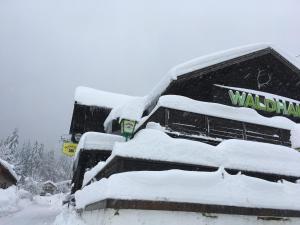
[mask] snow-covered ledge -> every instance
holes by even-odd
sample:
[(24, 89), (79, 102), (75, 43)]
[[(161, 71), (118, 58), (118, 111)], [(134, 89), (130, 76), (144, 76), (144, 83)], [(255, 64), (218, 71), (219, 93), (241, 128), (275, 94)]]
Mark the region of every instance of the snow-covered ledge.
[(217, 172), (201, 172), (174, 170), (164, 171), (149, 171), (129, 172), (114, 174), (108, 178), (104, 178), (85, 187), (75, 193), (76, 205), (76, 209), (82, 209), (91, 204), (102, 200), (109, 199), (138, 200), (163, 201), (172, 202), (195, 203), (244, 207), (292, 210), (300, 210), (300, 184), (287, 182), (276, 183), (242, 175), (228, 175), (222, 167)]
[(290, 141), (291, 139), (292, 148), (299, 150), (300, 150), (300, 124), (295, 124), (291, 130), (291, 136)]

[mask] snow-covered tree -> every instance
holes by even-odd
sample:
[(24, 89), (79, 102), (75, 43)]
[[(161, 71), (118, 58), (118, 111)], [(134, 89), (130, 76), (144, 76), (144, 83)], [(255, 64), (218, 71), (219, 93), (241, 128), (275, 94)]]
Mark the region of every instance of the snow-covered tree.
[(41, 183), (47, 180), (51, 180), (55, 182), (66, 180), (71, 178), (71, 171), (72, 159), (63, 155), (59, 156), (56, 155), (54, 150), (50, 150), (45, 149), (44, 145), (36, 141), (32, 145), (30, 141), (25, 142), (19, 146), (19, 139), (18, 130), (16, 129), (7, 137), (0, 140), (0, 158), (1, 158), (7, 161), (11, 164), (15, 165), (15, 170), (17, 174), (21, 177), (20, 181), (18, 182), (21, 187), (32, 192), (37, 193), (40, 187)]
[(0, 150), (0, 157), (11, 164), (14, 165), (17, 163), (17, 151), (19, 143), (19, 138), (18, 131), (19, 130), (15, 129), (14, 130), (11, 135), (10, 135), (5, 139), (1, 141)]

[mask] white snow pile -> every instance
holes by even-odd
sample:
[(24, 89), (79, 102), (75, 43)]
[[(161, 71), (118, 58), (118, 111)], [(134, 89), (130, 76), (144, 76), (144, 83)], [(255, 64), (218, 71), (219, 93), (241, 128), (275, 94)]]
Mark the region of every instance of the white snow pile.
[(105, 162), (101, 161), (99, 163), (90, 170), (85, 172), (84, 177), (82, 184), (82, 187), (86, 185), (90, 180), (94, 178), (103, 167), (105, 164)]
[(6, 214), (8, 214), (18, 210), (17, 203), (19, 199), (19, 198), (16, 186), (12, 186), (6, 189), (0, 189), (0, 217)]
[(28, 224), (33, 225), (48, 224), (52, 224), (55, 218), (62, 209), (62, 202), (63, 196), (62, 194), (47, 196), (34, 196), (28, 192), (24, 190), (17, 189), (15, 186), (12, 186), (7, 189), (0, 189), (0, 225), (11, 225)]
[(291, 130), (291, 136), (290, 140), (291, 140), (292, 147), (296, 149), (300, 149), (300, 124), (295, 124), (295, 125)]
[(16, 174), (14, 170), (14, 166), (10, 164), (6, 161), (0, 158), (0, 164), (4, 166), (17, 181), (19, 178), (17, 174)]
[(51, 225), (86, 225), (86, 224), (81, 218), (73, 209), (69, 208), (63, 208), (62, 212), (57, 216), (53, 224)]
[(229, 60), (258, 51), (269, 48), (273, 49), (295, 66), (300, 69), (300, 63), (296, 58), (291, 56), (275, 46), (271, 44), (265, 43), (260, 43), (256, 44), (253, 44), (218, 52), (200, 57), (178, 65), (169, 70), (167, 74), (163, 78), (152, 90), (149, 94), (143, 97), (140, 97), (132, 101), (127, 101), (124, 105), (120, 105), (112, 110), (110, 114), (106, 120), (104, 125), (107, 130), (109, 124), (114, 120), (118, 118), (124, 118), (139, 121), (141, 118), (144, 111), (149, 107), (155, 104), (160, 95), (163, 93), (172, 81), (177, 79), (178, 77), (186, 74), (193, 71), (197, 70), (223, 62)]
[(77, 146), (75, 158), (76, 159), (81, 149), (92, 150), (92, 149), (103, 150), (112, 150), (115, 143), (118, 142), (123, 142), (125, 141), (124, 137), (120, 136), (121, 135), (116, 135), (104, 133), (92, 132), (87, 132), (82, 135), (82, 136)]
[(134, 97), (126, 95), (102, 91), (87, 87), (85, 87), (79, 86), (81, 87), (77, 87), (75, 91), (75, 95), (74, 99), (78, 104), (92, 106), (96, 106), (110, 108), (114, 108), (122, 105), (128, 101), (134, 98)]
[(151, 129), (143, 129), (130, 141), (122, 143), (117, 143), (114, 147), (112, 155), (107, 162), (116, 155), (120, 156), (145, 159), (193, 164), (198, 165), (203, 165), (215, 167), (222, 167), (250, 171), (258, 171), (262, 172), (288, 175), (295, 176), (300, 176), (300, 153), (292, 148), (272, 144), (240, 140), (226, 140), (215, 146), (191, 140), (171, 138), (162, 131)]
[(174, 170), (164, 171), (151, 171), (129, 172), (116, 174), (87, 186), (75, 193), (76, 203), (76, 208), (83, 208), (92, 203), (106, 199), (130, 199), (163, 201), (184, 202), (234, 206), (283, 209), (300, 210), (300, 184), (291, 183), (287, 182), (279, 183), (270, 182), (256, 178), (249, 177), (242, 175), (229, 175), (221, 168), (215, 172), (201, 172)]

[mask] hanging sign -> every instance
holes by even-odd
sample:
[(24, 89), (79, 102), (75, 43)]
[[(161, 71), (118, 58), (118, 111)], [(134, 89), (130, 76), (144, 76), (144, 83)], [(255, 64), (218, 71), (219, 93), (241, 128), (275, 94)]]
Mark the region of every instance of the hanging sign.
[(63, 145), (63, 153), (68, 156), (73, 157), (75, 154), (77, 146), (77, 144), (72, 142), (64, 142)]

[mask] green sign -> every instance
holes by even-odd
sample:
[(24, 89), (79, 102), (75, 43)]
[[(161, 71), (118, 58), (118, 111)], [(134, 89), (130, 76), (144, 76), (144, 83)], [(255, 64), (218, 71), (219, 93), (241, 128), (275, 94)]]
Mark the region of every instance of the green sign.
[(137, 122), (133, 120), (122, 119), (121, 124), (121, 133), (126, 139), (126, 141), (131, 138), (134, 132), (135, 128)]
[(262, 111), (266, 111), (266, 112), (279, 114), (296, 117), (300, 117), (300, 105), (292, 102), (288, 102), (283, 100), (279, 100), (271, 99), (249, 93), (242, 92), (238, 91), (229, 90), (228, 92), (232, 105), (251, 108), (254, 109)]

